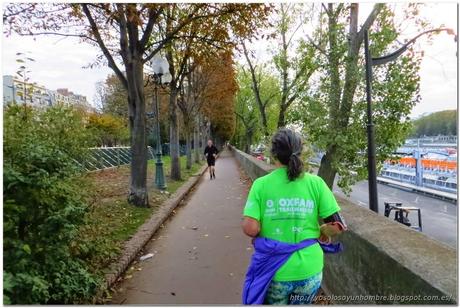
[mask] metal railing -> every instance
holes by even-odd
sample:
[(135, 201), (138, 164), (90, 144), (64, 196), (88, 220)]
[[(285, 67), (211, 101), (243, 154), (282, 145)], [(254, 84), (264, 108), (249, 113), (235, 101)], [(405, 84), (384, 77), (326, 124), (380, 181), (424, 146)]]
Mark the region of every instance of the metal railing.
[[(75, 162), (78, 164), (86, 171), (94, 171), (126, 165), (131, 162), (131, 147), (98, 147), (96, 148), (90, 148), (88, 158), (83, 162)], [(153, 149), (148, 145), (148, 159), (153, 159), (154, 157)]]

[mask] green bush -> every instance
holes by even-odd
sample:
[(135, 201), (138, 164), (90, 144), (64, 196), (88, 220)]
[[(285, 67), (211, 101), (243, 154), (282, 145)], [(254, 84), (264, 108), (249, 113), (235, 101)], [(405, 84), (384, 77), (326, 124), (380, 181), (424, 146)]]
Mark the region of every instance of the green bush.
[(4, 304), (77, 303), (93, 294), (98, 284), (97, 280), (89, 271), (83, 260), (77, 258), (69, 248), (75, 239), (79, 228), (83, 224), (87, 207), (82, 187), (83, 183), (79, 176), (80, 170), (74, 160), (83, 161), (87, 146), (88, 132), (85, 128), (83, 115), (71, 108), (59, 106), (40, 111), (27, 107), (14, 105), (4, 109), (4, 174), (4, 209)]

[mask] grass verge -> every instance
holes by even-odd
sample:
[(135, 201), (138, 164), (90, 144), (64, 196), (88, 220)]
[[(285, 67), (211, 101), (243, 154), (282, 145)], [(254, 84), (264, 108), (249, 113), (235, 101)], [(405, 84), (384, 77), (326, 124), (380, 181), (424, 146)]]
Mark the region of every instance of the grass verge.
[(170, 178), (170, 156), (163, 157), (164, 169), (167, 186), (166, 193), (162, 193), (154, 187), (155, 165), (155, 160), (148, 161), (147, 183), (150, 207), (146, 208), (135, 207), (127, 203), (127, 197), (129, 186), (130, 170), (129, 166), (123, 166), (113, 169), (96, 172), (85, 175), (92, 188), (88, 198), (90, 209), (86, 218), (86, 224), (81, 228), (78, 243), (79, 253), (88, 265), (93, 273), (102, 279), (110, 264), (115, 261), (121, 253), (124, 244), (137, 230), (158, 208), (162, 203), (194, 174), (199, 170), (202, 164), (193, 164), (191, 169), (186, 170), (186, 156), (181, 157), (181, 172), (182, 180), (173, 182)]

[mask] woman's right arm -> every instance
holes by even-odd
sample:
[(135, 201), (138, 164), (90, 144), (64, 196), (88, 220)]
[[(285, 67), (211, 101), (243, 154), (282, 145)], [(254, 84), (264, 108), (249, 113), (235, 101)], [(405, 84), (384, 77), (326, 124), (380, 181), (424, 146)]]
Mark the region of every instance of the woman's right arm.
[(243, 232), (247, 235), (251, 237), (257, 237), (260, 231), (261, 210), (260, 207), (261, 202), (260, 195), (262, 188), (260, 178), (254, 181), (249, 192), (248, 197), (243, 212), (243, 221), (242, 226)]
[(244, 233), (250, 237), (255, 237), (259, 234), (260, 230), (260, 225), (259, 221), (253, 218), (246, 216), (245, 216), (243, 220), (242, 227)]

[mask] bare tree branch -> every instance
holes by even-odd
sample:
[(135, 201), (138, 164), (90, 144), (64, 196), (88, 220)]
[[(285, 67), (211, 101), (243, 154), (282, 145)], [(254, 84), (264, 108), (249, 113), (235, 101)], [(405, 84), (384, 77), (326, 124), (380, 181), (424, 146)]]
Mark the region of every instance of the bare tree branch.
[(119, 22), (120, 42), (120, 53), (126, 65), (127, 61), (128, 63), (127, 55), (126, 53), (128, 49), (128, 39), (127, 28), (127, 24), (124, 12), (123, 5), (121, 4), (117, 4), (117, 10), (119, 15), (118, 18)]
[(153, 8), (149, 8), (148, 16), (149, 16), (148, 22), (145, 29), (142, 37), (140, 41), (141, 48), (145, 48), (148, 41), (152, 33), (153, 29), (154, 26), (163, 10), (162, 6), (159, 9), (155, 11)]
[(198, 5), (196, 5), (193, 11), (188, 16), (188, 18), (184, 19), (179, 25), (167, 34), (165, 38), (161, 41), (157, 47), (152, 50), (148, 56), (144, 58), (143, 63), (147, 62), (163, 48), (170, 40), (186, 26), (192, 21), (198, 19), (205, 17), (207, 17), (201, 15), (195, 16), (195, 15), (199, 10), (202, 6)]
[(82, 4), (82, 8), (85, 15), (86, 15), (91, 27), (94, 36), (95, 36), (96, 40), (107, 59), (108, 61), (109, 66), (113, 69), (117, 76), (120, 80), (125, 88), (127, 89), (128, 87), (127, 79), (126, 78), (116, 64), (113, 58), (102, 39), (99, 30), (95, 21), (92, 16), (90, 11), (86, 4)]
[(328, 56), (327, 55), (327, 52), (317, 44), (314, 41), (307, 33), (306, 36), (312, 46), (324, 55)]
[(82, 35), (74, 34), (70, 34), (54, 32), (40, 32), (36, 33), (25, 33), (20, 35), (23, 36), (27, 36), (46, 35), (51, 35), (67, 37), (75, 37), (87, 39), (89, 40), (97, 43), (98, 42), (94, 39), (88, 36), (81, 34)]
[(15, 12), (11, 11), (11, 10), (8, 6), (7, 9), (8, 13), (5, 12), (3, 16), (3, 21), (5, 24), (5, 21), (9, 18), (13, 16), (19, 15), (22, 13), (27, 12), (25, 11), (34, 9), (35, 5), (34, 3), (33, 3), (28, 6), (27, 6), (19, 11)]

